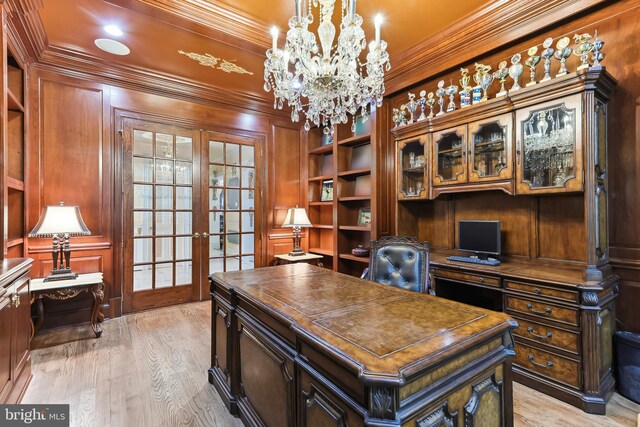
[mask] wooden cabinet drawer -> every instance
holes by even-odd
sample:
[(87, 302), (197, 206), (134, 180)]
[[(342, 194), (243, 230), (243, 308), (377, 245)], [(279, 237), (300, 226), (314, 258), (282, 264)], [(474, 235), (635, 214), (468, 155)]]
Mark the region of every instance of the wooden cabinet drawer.
[(578, 323), (578, 310), (556, 306), (556, 305), (543, 302), (538, 302), (531, 300), (510, 296), (506, 296), (506, 310), (508, 311), (512, 310), (518, 312), (543, 318), (555, 320), (576, 326)]
[(535, 342), (578, 354), (580, 353), (579, 348), (579, 335), (576, 333), (544, 325), (517, 317), (513, 318), (518, 322), (519, 326), (513, 331), (514, 335), (535, 341)]
[(567, 290), (556, 289), (547, 287), (505, 280), (505, 289), (524, 292), (534, 295), (559, 299), (575, 303), (579, 302), (578, 299), (578, 292), (574, 292)]
[(484, 285), (492, 286), (496, 287), (500, 287), (500, 279), (495, 277), (488, 276), (475, 274), (471, 274), (455, 271), (439, 269), (435, 269), (435, 274), (436, 278), (440, 278), (449, 279)]
[(553, 380), (578, 389), (581, 389), (581, 363), (576, 361), (559, 356), (552, 353), (530, 347), (516, 340), (515, 345), (515, 349), (516, 355), (513, 363), (517, 366)]

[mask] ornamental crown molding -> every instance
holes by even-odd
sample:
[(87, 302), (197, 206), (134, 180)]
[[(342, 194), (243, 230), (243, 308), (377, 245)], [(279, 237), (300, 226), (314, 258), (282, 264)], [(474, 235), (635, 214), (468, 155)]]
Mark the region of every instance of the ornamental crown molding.
[(222, 104), (274, 116), (288, 116), (288, 113), (273, 109), (272, 101), (253, 93), (236, 91), (232, 92), (219, 87), (161, 72), (140, 67), (119, 64), (100, 59), (75, 50), (53, 46), (43, 52), (37, 65), (39, 69), (53, 71), (73, 77), (86, 79), (90, 77), (103, 84), (111, 84), (119, 87), (148, 92), (158, 95), (165, 95), (173, 98), (218, 105)]
[(480, 56), (566, 19), (571, 16), (601, 4), (612, 3), (618, 0), (493, 0), (484, 6), (462, 18), (438, 35), (422, 41), (392, 57), (392, 69), (387, 74), (385, 81), (387, 96), (411, 86), (421, 81), (464, 63), (471, 62)]
[[(238, 10), (209, 1), (203, 0), (103, 0), (108, 3), (141, 13), (166, 22), (175, 25), (175, 20), (166, 18), (168, 16), (177, 17), (196, 24), (204, 29), (213, 30), (218, 33), (214, 38), (218, 41), (233, 44), (238, 41), (243, 42), (244, 48), (262, 55), (271, 45), (268, 26), (262, 23), (256, 22), (255, 18)], [(236, 40), (224, 40), (230, 36)]]

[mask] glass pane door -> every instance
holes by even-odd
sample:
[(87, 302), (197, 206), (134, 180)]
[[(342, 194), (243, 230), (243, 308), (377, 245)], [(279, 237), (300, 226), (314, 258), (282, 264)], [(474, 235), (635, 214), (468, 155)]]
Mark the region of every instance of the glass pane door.
[(470, 176), (469, 181), (474, 182), (495, 180), (512, 178), (511, 142), (512, 116), (509, 114), (480, 122), (469, 124), (470, 165)]
[(194, 184), (194, 135), (182, 129), (148, 123), (131, 123), (125, 136), (126, 152), (130, 153), (125, 160), (125, 177), (130, 173), (130, 182), (125, 178), (125, 188), (131, 188), (131, 192), (125, 192), (125, 263), (125, 281), (131, 310), (135, 310), (191, 300), (199, 282), (199, 273), (194, 262)]
[(457, 128), (433, 133), (434, 159), (434, 185), (446, 185), (466, 182), (467, 174), (466, 168), (467, 164), (466, 126)]
[(220, 135), (211, 135), (208, 142), (209, 176), (208, 184), (209, 222), (209, 274), (217, 272), (253, 269), (255, 264), (256, 250), (256, 155), (253, 140)]

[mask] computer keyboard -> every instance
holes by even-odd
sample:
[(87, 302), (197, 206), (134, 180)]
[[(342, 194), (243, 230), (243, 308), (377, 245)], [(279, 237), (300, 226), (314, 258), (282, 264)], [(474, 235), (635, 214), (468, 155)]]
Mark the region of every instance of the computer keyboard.
[(493, 258), (485, 259), (481, 259), (476, 257), (456, 256), (447, 256), (447, 260), (472, 263), (492, 266), (496, 266), (502, 263), (498, 260)]

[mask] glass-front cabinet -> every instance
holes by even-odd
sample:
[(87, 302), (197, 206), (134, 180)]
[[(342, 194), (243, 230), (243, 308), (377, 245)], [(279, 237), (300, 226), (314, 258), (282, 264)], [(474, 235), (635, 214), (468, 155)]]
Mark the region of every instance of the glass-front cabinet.
[(427, 138), (426, 134), (418, 137), (398, 141), (398, 163), (397, 167), (398, 173), (398, 200), (419, 199), (426, 199), (428, 196), (428, 187), (427, 182), (428, 176), (426, 172), (428, 165), (425, 149)]
[(466, 125), (433, 133), (433, 177), (432, 181), (434, 186), (440, 186), (460, 184), (467, 182), (467, 138)]
[(582, 121), (581, 95), (578, 94), (534, 106), (529, 109), (518, 110), (516, 114), (516, 138), (517, 142), (516, 155), (516, 168), (517, 172), (516, 191), (521, 194), (583, 191)]
[(513, 175), (512, 160), (512, 114), (506, 114), (494, 118), (469, 124), (468, 132), (469, 136), (469, 182), (475, 182), (511, 179)]

